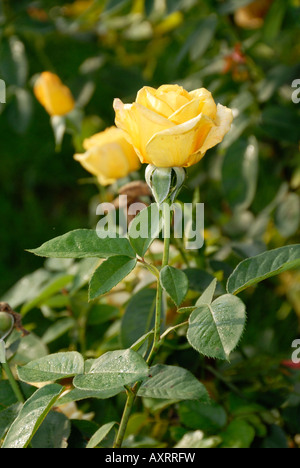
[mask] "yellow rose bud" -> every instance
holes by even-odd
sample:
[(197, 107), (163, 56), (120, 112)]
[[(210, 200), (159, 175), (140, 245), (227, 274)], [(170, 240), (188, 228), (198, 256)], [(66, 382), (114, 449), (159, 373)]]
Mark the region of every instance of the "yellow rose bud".
[(244, 7), (239, 8), (235, 13), (234, 18), (236, 24), (242, 28), (249, 29), (256, 29), (262, 27), (264, 22), (264, 19), (267, 14), (270, 7), (274, 0), (257, 0)]
[(50, 72), (43, 72), (36, 81), (34, 87), (34, 93), (37, 99), (51, 116), (62, 116), (67, 114), (73, 110), (75, 106), (75, 102), (70, 90), (63, 84), (58, 76)]
[(200, 161), (208, 150), (222, 141), (225, 135), (229, 131), (233, 118), (231, 110), (221, 105), (216, 105), (211, 93), (203, 88), (188, 92), (178, 85), (163, 85), (156, 90), (150, 87), (144, 87), (138, 92), (136, 100), (133, 104), (123, 104), (119, 99), (115, 99), (114, 104), (116, 115), (116, 125), (125, 131), (128, 139), (135, 149), (142, 163), (152, 164), (157, 167), (188, 167)]
[(84, 141), (84, 149), (87, 151), (83, 154), (76, 154), (74, 157), (87, 171), (96, 176), (102, 185), (108, 185), (113, 183), (117, 180), (125, 177), (130, 173), (140, 168), (140, 162), (132, 146), (126, 139), (123, 131), (115, 127), (110, 127), (104, 131), (95, 135)]

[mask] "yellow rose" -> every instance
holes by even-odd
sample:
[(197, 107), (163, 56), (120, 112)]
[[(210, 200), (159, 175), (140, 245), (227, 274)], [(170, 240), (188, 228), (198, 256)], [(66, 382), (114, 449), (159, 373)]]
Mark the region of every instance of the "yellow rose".
[(262, 27), (264, 22), (264, 19), (270, 7), (274, 0), (257, 0), (244, 7), (239, 8), (235, 13), (234, 18), (236, 24), (242, 28), (249, 29), (256, 29)]
[(118, 179), (126, 177), (130, 173), (140, 168), (140, 162), (133, 148), (126, 139), (123, 131), (115, 127), (110, 127), (104, 131), (95, 135), (84, 141), (84, 149), (87, 151), (83, 154), (76, 154), (74, 157), (87, 171), (96, 176), (102, 185), (108, 185), (113, 183)]
[(50, 72), (43, 72), (36, 81), (34, 87), (34, 92), (37, 99), (51, 116), (62, 116), (67, 114), (73, 110), (75, 106), (75, 102), (70, 90), (63, 84), (58, 76)]
[(211, 93), (203, 88), (188, 92), (178, 85), (162, 85), (157, 90), (150, 87), (144, 87), (138, 92), (136, 100), (133, 104), (123, 104), (119, 99), (115, 99), (114, 104), (116, 115), (116, 125), (125, 131), (128, 139), (134, 147), (142, 163), (147, 163), (159, 167), (188, 167), (200, 161), (208, 150), (222, 141), (225, 135), (229, 131), (233, 118), (231, 110), (221, 105), (216, 105)]

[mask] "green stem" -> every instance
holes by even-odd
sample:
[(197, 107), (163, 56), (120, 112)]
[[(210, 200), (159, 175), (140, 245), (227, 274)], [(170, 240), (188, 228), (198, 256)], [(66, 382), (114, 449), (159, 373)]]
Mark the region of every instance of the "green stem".
[(121, 448), (127, 427), (129, 419), (135, 399), (139, 388), (141, 384), (142, 383), (136, 383), (133, 389), (127, 391), (127, 399), (120, 424), (118, 432), (113, 448)]
[(138, 259), (138, 263), (139, 262), (153, 274), (158, 280), (159, 278), (159, 271), (155, 266), (148, 263), (143, 259)]
[(164, 248), (162, 266), (163, 267), (167, 266), (169, 261), (170, 242), (170, 238), (171, 232), (170, 234), (171, 218), (171, 212), (170, 214), (169, 204), (165, 202), (163, 205), (163, 212), (164, 232)]
[(190, 263), (188, 257), (185, 252), (184, 249), (180, 243), (178, 239), (173, 236), (172, 237), (172, 242), (175, 246), (179, 252), (182, 258), (182, 259), (188, 268), (190, 268)]
[(188, 325), (189, 321), (187, 319), (187, 321), (180, 323), (174, 326), (169, 328), (161, 335), (160, 340), (162, 340), (170, 333), (175, 331), (179, 328), (183, 326)]
[[(151, 365), (157, 352), (159, 347), (161, 326), (162, 304), (163, 292), (159, 277), (158, 277), (157, 287), (156, 308), (154, 335), (153, 345), (147, 361), (148, 364)], [(170, 241), (170, 228), (171, 222), (169, 210), (169, 205), (166, 203), (164, 203), (163, 208), (164, 234), (164, 248), (163, 253), (162, 268), (168, 265), (169, 261)]]
[[(157, 287), (156, 306), (155, 321), (153, 345), (147, 360), (148, 364), (150, 367), (158, 351), (160, 344), (161, 318), (162, 312), (162, 301), (163, 293), (159, 278), (158, 276)], [(132, 409), (135, 400), (139, 389), (141, 385), (141, 382), (137, 382), (131, 390), (132, 391), (127, 391), (127, 401), (123, 413), (115, 443), (113, 448), (121, 448)], [(163, 207), (164, 233), (164, 245), (162, 267), (167, 266), (169, 261), (170, 239), (170, 227), (171, 223), (168, 204), (164, 204)]]
[(24, 403), (25, 401), (25, 399), (18, 384), (15, 379), (10, 368), (9, 364), (7, 362), (3, 362), (2, 365), (8, 379), (13, 390), (15, 394), (15, 395), (20, 403)]
[(150, 367), (158, 350), (160, 337), (161, 323), (162, 301), (162, 288), (160, 284), (160, 281), (158, 279), (157, 287), (156, 306), (155, 317), (154, 338), (152, 348), (147, 361), (148, 364)]

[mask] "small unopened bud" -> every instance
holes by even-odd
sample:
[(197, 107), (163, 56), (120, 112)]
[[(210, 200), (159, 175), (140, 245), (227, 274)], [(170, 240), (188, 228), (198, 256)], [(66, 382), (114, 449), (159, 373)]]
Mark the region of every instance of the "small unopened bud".
[(172, 203), (176, 198), (184, 182), (186, 175), (185, 169), (180, 167), (168, 168), (159, 168), (152, 165), (148, 165), (146, 169), (145, 176), (146, 181), (152, 192), (156, 202), (160, 205), (168, 199), (170, 199)]
[(14, 326), (14, 319), (12, 315), (6, 312), (0, 312), (0, 339), (2, 340), (6, 338), (10, 333), (12, 330)]

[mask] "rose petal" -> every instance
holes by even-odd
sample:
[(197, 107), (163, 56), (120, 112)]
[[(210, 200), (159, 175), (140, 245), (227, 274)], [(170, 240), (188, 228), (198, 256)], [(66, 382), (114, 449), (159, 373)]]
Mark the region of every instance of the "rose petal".
[(189, 93), (180, 86), (176, 85), (161, 85), (156, 91), (155, 96), (162, 101), (172, 108), (173, 112), (175, 112), (191, 100)]
[(76, 154), (74, 157), (87, 171), (101, 179), (103, 185), (106, 185), (126, 176), (130, 171), (130, 165), (122, 148), (118, 143), (108, 143), (101, 146), (95, 146), (90, 149), (84, 154)]
[(114, 103), (114, 107), (116, 114), (116, 125), (127, 133), (129, 140), (135, 148), (139, 157), (140, 157), (142, 163), (151, 163), (147, 160), (146, 147), (147, 142), (157, 133), (175, 126), (175, 124), (167, 119), (137, 103), (134, 103), (130, 105), (126, 104), (124, 105), (119, 99), (115, 99)]
[(153, 111), (161, 115), (166, 118), (167, 118), (173, 113), (173, 109), (165, 102), (161, 100), (155, 95), (156, 91), (154, 88), (148, 87), (143, 87), (137, 94), (136, 102)]
[(199, 99), (194, 99), (183, 106), (175, 112), (169, 117), (169, 120), (177, 124), (181, 124), (190, 120), (198, 116), (201, 112), (199, 111), (200, 101)]
[(217, 115), (215, 121), (215, 125), (210, 131), (206, 139), (201, 148), (201, 152), (204, 153), (209, 149), (215, 146), (222, 141), (224, 137), (230, 130), (233, 118), (232, 110), (218, 103), (217, 110)]
[(205, 153), (202, 153), (200, 149), (199, 151), (198, 151), (194, 153), (189, 156), (187, 165), (184, 167), (191, 167), (193, 165), (197, 164), (205, 155)]
[(101, 132), (96, 134), (89, 138), (84, 140), (83, 146), (86, 151), (90, 150), (96, 146), (101, 146), (107, 144), (115, 143), (119, 144), (127, 158), (129, 165), (130, 171), (134, 171), (140, 168), (140, 162), (138, 157), (133, 147), (126, 139), (126, 133), (122, 130), (116, 127), (112, 126)]
[(194, 99), (199, 99), (200, 102), (199, 107), (199, 113), (201, 112), (213, 119), (215, 119), (217, 114), (217, 107), (211, 93), (207, 90), (205, 88), (201, 88), (190, 92), (190, 96)]
[(214, 124), (213, 121), (203, 114), (201, 114), (189, 121), (158, 133), (153, 136), (146, 146), (147, 158), (150, 163), (158, 167), (186, 167), (190, 165), (189, 157), (200, 148)]
[(94, 146), (98, 146), (107, 143), (112, 143), (117, 141), (120, 143), (125, 137), (125, 136), (124, 132), (116, 127), (113, 126), (108, 128), (103, 131), (96, 134), (84, 140), (83, 144), (84, 150), (88, 150), (94, 147)]

